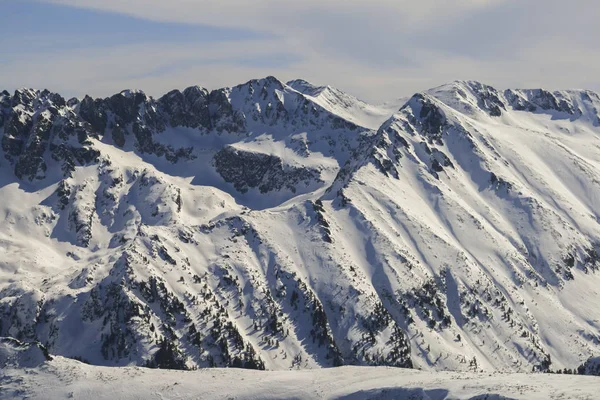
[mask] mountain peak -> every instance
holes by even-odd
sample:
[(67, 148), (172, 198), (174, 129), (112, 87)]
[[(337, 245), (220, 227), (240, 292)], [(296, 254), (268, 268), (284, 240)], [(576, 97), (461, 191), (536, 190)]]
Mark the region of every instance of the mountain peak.
[(328, 86), (317, 86), (303, 79), (296, 79), (287, 82), (286, 84), (290, 87), (299, 92), (310, 96), (315, 97), (322, 93), (325, 90), (332, 88)]
[(476, 81), (458, 80), (429, 90), (425, 92), (439, 100), (445, 104), (453, 108), (470, 115), (475, 115), (478, 111), (482, 111), (486, 114), (493, 117), (499, 117), (506, 108), (502, 94), (493, 87)]
[(498, 117), (508, 110), (522, 111), (551, 114), (563, 118), (571, 117), (584, 119), (597, 123), (597, 110), (600, 103), (600, 96), (593, 91), (583, 90), (550, 91), (542, 88), (532, 89), (509, 89), (500, 91), (489, 85), (476, 81), (470, 81), (458, 80), (423, 92), (434, 97), (446, 105), (464, 114), (473, 116), (486, 114), (492, 117)]
[(273, 76), (266, 76), (268, 77), (257, 79), (252, 79), (245, 83), (236, 86), (232, 89), (240, 89), (246, 87), (253, 89), (258, 87), (272, 89), (283, 90), (285, 84), (277, 78)]
[(147, 97), (144, 91), (143, 91), (139, 89), (125, 89), (123, 90), (122, 90), (118, 93), (112, 96), (114, 96), (119, 95), (128, 98), (133, 98), (138, 96)]

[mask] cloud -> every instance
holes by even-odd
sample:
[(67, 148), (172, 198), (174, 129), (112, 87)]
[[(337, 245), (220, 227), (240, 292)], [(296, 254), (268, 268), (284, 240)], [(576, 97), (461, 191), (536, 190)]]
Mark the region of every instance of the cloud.
[(600, 60), (596, 38), (600, 32), (594, 19), (600, 12), (600, 3), (588, 0), (573, 0), (568, 4), (554, 0), (428, 0), (372, 0), (368, 2), (355, 0), (313, 0), (297, 1), (263, 0), (248, 1), (236, 0), (53, 0), (48, 2), (111, 13), (172, 26), (199, 26), (238, 32), (225, 42), (217, 40), (202, 43), (167, 34), (142, 43), (113, 43), (105, 49), (66, 49), (42, 56), (37, 52), (20, 56), (11, 63), (0, 63), (0, 84), (9, 75), (12, 82), (23, 82), (31, 86), (50, 86), (79, 95), (84, 91), (103, 96), (125, 87), (139, 87), (155, 95), (175, 87), (198, 84), (212, 88), (239, 83), (251, 78), (272, 75), (285, 79), (300, 77), (322, 84), (330, 84), (374, 102), (403, 96), (456, 79), (476, 79), (502, 88), (543, 86), (551, 88), (586, 87), (600, 90), (600, 80), (593, 68)]
[[(259, 42), (254, 40), (188, 44), (158, 43), (128, 44), (110, 47), (101, 51), (95, 48), (87, 49), (67, 50), (41, 54), (36, 53), (24, 55), (10, 62), (6, 60), (0, 67), (3, 76), (10, 76), (12, 80), (25, 82), (32, 87), (47, 87), (52, 90), (64, 91), (69, 95), (79, 96), (88, 93), (98, 96), (104, 96), (128, 88), (142, 88), (154, 95), (158, 95), (176, 87), (182, 87), (197, 84), (213, 88), (233, 83), (224, 81), (227, 75), (221, 72), (226, 66), (237, 66), (238, 70), (248, 70), (248, 80), (252, 71), (261, 68), (257, 60), (273, 58), (273, 54), (281, 47), (278, 41), (261, 39)], [(146, 90), (145, 82), (151, 84)], [(234, 76), (241, 77), (238, 71)]]
[(271, 31), (286, 26), (291, 22), (298, 25), (305, 21), (300, 20), (304, 15), (323, 13), (328, 15), (360, 13), (371, 19), (370, 14), (381, 11), (380, 15), (391, 15), (402, 18), (400, 22), (408, 24), (416, 24), (431, 18), (436, 15), (439, 20), (455, 16), (470, 10), (484, 8), (504, 0), (451, 0), (443, 2), (436, 0), (422, 0), (418, 2), (411, 0), (372, 0), (368, 2), (361, 0), (305, 0), (301, 1), (257, 0), (252, 1), (238, 0), (132, 0), (125, 1), (117, 0), (45, 0), (45, 2), (120, 13), (156, 21), (171, 22), (196, 23), (223, 26), (250, 28), (258, 28)]

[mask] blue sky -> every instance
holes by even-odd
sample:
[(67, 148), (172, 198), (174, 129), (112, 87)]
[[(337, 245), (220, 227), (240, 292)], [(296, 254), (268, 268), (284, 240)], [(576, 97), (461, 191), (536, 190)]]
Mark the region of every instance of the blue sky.
[(42, 1), (0, 0), (0, 87), (12, 90), (19, 87), (49, 88), (69, 96), (87, 94), (105, 96), (125, 88), (139, 88), (156, 97), (169, 90), (197, 84), (211, 89), (236, 84), (252, 78), (274, 75), (284, 80), (300, 77), (319, 84), (331, 84), (365, 99), (376, 102), (403, 96), (456, 79), (474, 79), (500, 87), (547, 87), (551, 89), (578, 87), (600, 90), (600, 80), (595, 67), (600, 59), (596, 38), (600, 32), (594, 19), (600, 14), (600, 6), (593, 0), (573, 0), (568, 4), (554, 0), (422, 0), (418, 2), (401, 0), (309, 0), (299, 1), (253, 0), (46, 0)]
[[(2, 2), (2, 13), (5, 17), (0, 25), (3, 42), (16, 51), (30, 52), (62, 50), (90, 47), (102, 48), (127, 43), (178, 42), (182, 43), (227, 41), (266, 38), (268, 33), (236, 28), (212, 26), (201, 24), (154, 21), (114, 12), (73, 7), (68, 5), (56, 4), (24, 0)], [(34, 39), (40, 39), (42, 45), (46, 43), (45, 37), (55, 40), (55, 45), (51, 49), (36, 45)]]

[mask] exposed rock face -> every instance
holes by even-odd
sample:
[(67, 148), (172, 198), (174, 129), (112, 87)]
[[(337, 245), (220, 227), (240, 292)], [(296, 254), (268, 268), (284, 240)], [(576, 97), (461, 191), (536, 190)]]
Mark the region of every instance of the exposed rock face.
[(189, 128), (211, 130), (211, 122), (209, 108), (209, 94), (206, 89), (196, 86), (186, 88), (182, 93), (178, 90), (173, 90), (162, 97), (158, 100), (158, 104), (165, 113), (170, 116), (169, 120), (169, 124), (174, 127), (180, 126)]
[(76, 165), (84, 165), (94, 161), (98, 158), (99, 152), (91, 147), (90, 138), (97, 137), (91, 126), (78, 118), (74, 112), (67, 107), (63, 98), (56, 94), (45, 91), (24, 90), (17, 90), (13, 96), (4, 93), (3, 97), (2, 120), (5, 121), (2, 139), (2, 148), (6, 159), (13, 163), (15, 174), (19, 179), (31, 180), (45, 178), (48, 167), (49, 157), (58, 162), (63, 173), (69, 175)]
[(447, 120), (444, 111), (436, 104), (436, 100), (427, 94), (417, 93), (401, 108), (400, 113), (406, 115), (406, 123), (413, 132), (418, 132), (431, 142), (435, 141), (439, 142), (447, 125)]
[(225, 148), (217, 153), (214, 158), (216, 170), (226, 182), (232, 183), (236, 189), (242, 193), (246, 193), (251, 188), (257, 188), (262, 194), (277, 190), (287, 189), (295, 193), (297, 185), (301, 183), (307, 187), (316, 182), (321, 182), (319, 171), (308, 167), (300, 167), (284, 165), (283, 160), (277, 156), (240, 150), (230, 146)]
[(228, 95), (229, 91), (228, 89), (219, 89), (210, 93), (209, 99), (210, 103), (209, 108), (211, 121), (211, 125), (218, 133), (228, 132), (237, 133), (245, 131), (246, 127), (246, 120), (242, 113), (234, 110), (232, 106)]
[(178, 99), (174, 99), (172, 107), (169, 101), (164, 100), (160, 103), (167, 109), (163, 113), (158, 108), (157, 103), (140, 91), (125, 91), (106, 99), (93, 99), (87, 95), (81, 102), (74, 99), (67, 102), (57, 94), (46, 91), (17, 90), (13, 96), (4, 91), (0, 99), (0, 121), (3, 128), (2, 145), (5, 158), (14, 164), (15, 175), (20, 179), (44, 179), (51, 159), (57, 162), (65, 176), (69, 176), (77, 165), (85, 165), (98, 161), (99, 153), (92, 145), (91, 139), (97, 139), (108, 133), (117, 147), (124, 147), (128, 138), (140, 152), (164, 156), (172, 162), (191, 158), (191, 149), (176, 149), (171, 146), (158, 143), (153, 136), (164, 131), (167, 123), (171, 122), (176, 126), (186, 126), (199, 127), (198, 120), (207, 125), (208, 110), (201, 97), (207, 94), (196, 87), (184, 91), (182, 108), (177, 109)]
[(506, 107), (504, 103), (501, 99), (501, 94), (497, 90), (490, 86), (484, 85), (478, 82), (469, 82), (470, 87), (477, 99), (479, 108), (488, 112), (490, 116), (494, 116), (497, 117), (501, 115), (503, 110), (505, 111)]
[(558, 92), (552, 93), (544, 89), (512, 90), (508, 89), (505, 93), (505, 96), (513, 108), (524, 111), (535, 112), (538, 108), (546, 111), (550, 110), (573, 115), (581, 110), (575, 109), (571, 101)]
[(104, 134), (106, 129), (107, 123), (106, 107), (101, 99), (97, 99), (95, 100), (88, 96), (85, 96), (83, 100), (79, 103), (74, 102), (70, 102), (71, 106), (78, 106), (78, 111), (81, 118), (89, 123), (94, 131), (100, 134)]

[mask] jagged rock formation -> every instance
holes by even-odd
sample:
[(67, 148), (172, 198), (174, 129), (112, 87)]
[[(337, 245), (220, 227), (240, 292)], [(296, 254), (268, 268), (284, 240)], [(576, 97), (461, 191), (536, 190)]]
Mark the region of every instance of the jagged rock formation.
[(216, 170), (226, 182), (233, 184), (236, 190), (245, 194), (249, 188), (258, 188), (261, 193), (276, 191), (286, 188), (295, 193), (299, 183), (303, 182), (308, 187), (313, 183), (322, 183), (319, 171), (313, 168), (284, 165), (282, 158), (268, 154), (264, 154), (235, 149), (234, 147), (228, 146), (216, 153), (214, 159)]
[(125, 91), (105, 99), (66, 100), (47, 91), (21, 90), (0, 95), (0, 133), (3, 153), (0, 168), (0, 335), (41, 342), (53, 353), (105, 365), (143, 365), (159, 368), (226, 366), (260, 369), (308, 368), (352, 364), (463, 370), (545, 371), (575, 367), (600, 351), (596, 287), (600, 280), (600, 216), (598, 95), (589, 91), (499, 90), (477, 82), (456, 82), (415, 95), (393, 112), (367, 104), (331, 87), (317, 87), (299, 79), (286, 84), (270, 77), (210, 92), (197, 86), (169, 93), (156, 100), (138, 91)]

